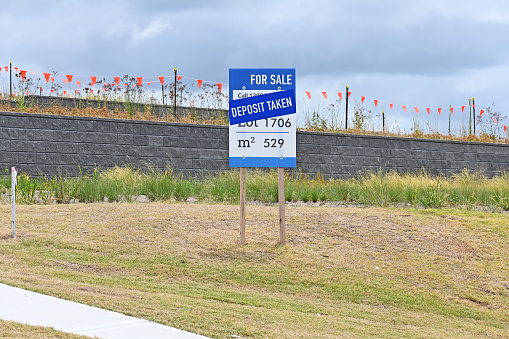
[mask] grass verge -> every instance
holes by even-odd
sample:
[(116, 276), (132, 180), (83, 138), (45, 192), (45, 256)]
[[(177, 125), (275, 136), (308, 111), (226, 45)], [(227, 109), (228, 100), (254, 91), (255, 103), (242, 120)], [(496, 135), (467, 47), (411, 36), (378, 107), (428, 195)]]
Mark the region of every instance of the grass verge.
[[(423, 171), (417, 173), (369, 172), (357, 178), (346, 180), (326, 180), (319, 175), (312, 177), (288, 172), (285, 184), (285, 197), (287, 201), (319, 202), (350, 202), (380, 206), (391, 206), (402, 204), (428, 208), (453, 207), (470, 210), (482, 208), (494, 211), (509, 210), (509, 175), (505, 174), (492, 178), (488, 178), (480, 173), (464, 171), (448, 178), (432, 176)], [(131, 202), (141, 195), (145, 196), (151, 201), (165, 201), (169, 200), (184, 201), (192, 197), (202, 202), (227, 203), (239, 203), (239, 170), (233, 170), (202, 178), (187, 178), (174, 174), (171, 169), (164, 171), (152, 168), (137, 170), (130, 167), (117, 168), (101, 171), (96, 169), (94, 173), (72, 178), (59, 176), (47, 177), (34, 177), (22, 172), (18, 177), (17, 195), (19, 203), (30, 204), (38, 203), (43, 204), (55, 203), (113, 201)], [(254, 170), (248, 171), (247, 186), (247, 200), (268, 203), (277, 202), (277, 170), (267, 171)], [(10, 186), (9, 170), (0, 176), (0, 200), (8, 201)]]
[[(18, 235), (16, 240), (9, 239), (10, 228), (7, 222), (0, 233), (0, 282), (147, 319), (215, 338), (245, 337), (250, 338), (356, 338), (387, 337), (412, 338), (449, 337), (468, 338), (509, 336), (509, 265), (506, 254), (509, 243), (508, 215), (504, 214), (446, 209), (427, 209), (308, 207), (287, 207), (287, 246), (277, 246), (278, 209), (270, 206), (248, 206), (246, 231), (248, 244), (242, 248), (238, 244), (238, 206), (177, 203), (121, 204), (25, 205), (17, 209)], [(9, 220), (9, 205), (0, 204), (0, 220)]]

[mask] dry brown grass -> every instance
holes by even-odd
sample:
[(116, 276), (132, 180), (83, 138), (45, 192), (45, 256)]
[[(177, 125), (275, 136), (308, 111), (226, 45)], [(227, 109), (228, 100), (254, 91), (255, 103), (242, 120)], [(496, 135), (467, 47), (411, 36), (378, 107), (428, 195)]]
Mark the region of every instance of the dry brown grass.
[[(152, 203), (148, 204), (93, 204), (34, 206), (18, 206), (18, 239), (7, 239), (10, 230), (6, 222), (0, 233), (0, 281), (6, 283), (147, 319), (216, 338), (230, 338), (234, 335), (252, 338), (345, 338), (396, 337), (422, 338), (437, 337), (475, 338), (482, 336), (503, 338), (509, 336), (509, 263), (506, 256), (509, 243), (508, 218), (507, 214), (459, 211), (341, 207), (287, 207), (287, 246), (278, 246), (278, 208), (271, 206), (248, 206), (246, 234), (248, 245), (238, 246), (238, 206), (177, 203)], [(9, 220), (9, 206), (0, 204), (0, 220)]]
[(17, 338), (21, 339), (34, 338), (50, 338), (69, 339), (90, 338), (83, 336), (77, 335), (61, 332), (50, 328), (46, 328), (38, 326), (33, 326), (7, 321), (0, 320), (0, 338)]

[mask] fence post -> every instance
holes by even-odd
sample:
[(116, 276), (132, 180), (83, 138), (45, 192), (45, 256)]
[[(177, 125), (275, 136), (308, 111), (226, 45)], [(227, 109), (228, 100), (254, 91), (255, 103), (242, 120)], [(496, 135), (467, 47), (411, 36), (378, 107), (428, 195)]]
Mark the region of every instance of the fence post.
[(469, 105), (469, 135), (473, 134), (472, 133), (472, 99), (468, 99)]
[(382, 115), (383, 127), (383, 133), (385, 133), (385, 116), (384, 111), (382, 111)]
[(476, 124), (475, 117), (476, 119), (475, 112), (475, 98), (472, 98), (473, 114), (473, 127), (474, 135), (476, 135)]
[(10, 99), (11, 101), (13, 96), (12, 89), (12, 62), (10, 62), (10, 68), (9, 66), (10, 76)]
[(174, 114), (176, 118), (177, 116), (177, 68), (174, 68), (174, 103)]
[(346, 86), (346, 110), (345, 127), (346, 131), (348, 128), (348, 108), (349, 96), (348, 94), (349, 86)]
[(15, 239), (16, 235), (15, 227), (16, 213), (16, 194), (17, 176), (17, 172), (14, 166), (11, 169), (11, 195), (12, 215), (12, 238)]

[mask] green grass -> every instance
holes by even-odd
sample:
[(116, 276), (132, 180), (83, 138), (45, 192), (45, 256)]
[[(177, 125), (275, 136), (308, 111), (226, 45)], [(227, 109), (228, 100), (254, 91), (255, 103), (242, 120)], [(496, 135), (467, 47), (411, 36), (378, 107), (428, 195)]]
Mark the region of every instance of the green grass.
[[(246, 246), (239, 247), (238, 205), (167, 203), (132, 204), (101, 204), (21, 205), (18, 209), (18, 237), (10, 240), (8, 225), (0, 230), (0, 282), (147, 319), (216, 338), (230, 338), (234, 335), (250, 338), (362, 338), (381, 337), (416, 338), (446, 338), (509, 337), (509, 263), (506, 259), (509, 242), (508, 216), (504, 214), (454, 209), (408, 209), (363, 207), (287, 207), (287, 246), (278, 246), (278, 208), (269, 206), (247, 206)], [(0, 203), (0, 220), (9, 220), (9, 205)]]
[[(285, 197), (287, 201), (320, 202), (335, 202), (342, 201), (379, 206), (392, 206), (403, 204), (429, 208), (438, 207), (456, 207), (464, 209), (486, 208), (490, 210), (509, 210), (509, 173), (493, 178), (488, 178), (481, 174), (466, 170), (449, 178), (431, 176), (423, 171), (409, 174), (387, 173), (380, 171), (367, 173), (357, 178), (346, 180), (327, 180), (320, 176), (312, 177), (295, 174), (287, 174), (285, 185)], [(152, 201), (184, 200), (193, 197), (203, 202), (239, 203), (239, 172), (234, 170), (203, 178), (187, 178), (174, 174), (171, 169), (163, 171), (152, 168), (141, 170), (126, 167), (100, 171), (73, 178), (58, 177), (36, 177), (21, 173), (18, 177), (18, 202), (26, 204), (67, 203), (78, 200), (82, 202), (115, 201), (131, 202), (141, 195), (145, 195)], [(266, 171), (254, 170), (248, 171), (247, 186), (247, 200), (268, 203), (278, 202), (276, 170)], [(10, 179), (7, 173), (0, 176), (0, 191), (4, 200), (8, 200), (10, 185)]]

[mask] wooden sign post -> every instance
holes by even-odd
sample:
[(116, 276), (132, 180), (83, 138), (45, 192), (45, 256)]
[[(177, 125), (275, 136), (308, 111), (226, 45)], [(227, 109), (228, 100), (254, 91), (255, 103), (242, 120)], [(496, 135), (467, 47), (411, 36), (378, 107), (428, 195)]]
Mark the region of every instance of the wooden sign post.
[(246, 168), (241, 166), (240, 171), (240, 244), (241, 246), (245, 245), (245, 211), (246, 189)]
[(279, 209), (280, 231), (280, 244), (284, 246), (286, 242), (285, 219), (285, 198), (284, 185), (285, 181), (284, 172), (284, 168), (280, 167), (278, 170), (278, 191)]

